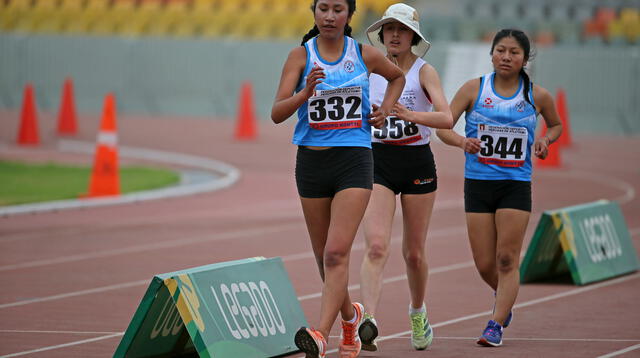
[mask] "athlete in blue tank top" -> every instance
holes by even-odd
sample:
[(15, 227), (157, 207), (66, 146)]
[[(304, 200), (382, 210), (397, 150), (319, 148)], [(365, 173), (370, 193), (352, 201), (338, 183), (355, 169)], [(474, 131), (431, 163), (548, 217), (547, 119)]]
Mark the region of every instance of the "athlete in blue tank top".
[(525, 100), (523, 78), (519, 80), (518, 88), (513, 96), (505, 97), (497, 93), (494, 88), (495, 72), (481, 77), (480, 89), (476, 100), (471, 111), (466, 114), (465, 134), (467, 138), (478, 138), (482, 143), (482, 148), (476, 155), (466, 152), (465, 177), (470, 179), (491, 180), (511, 180), (530, 181), (531, 175), (531, 148), (534, 138), (537, 115), (532, 95), (532, 86), (529, 87), (529, 100)]
[[(370, 125), (380, 128), (400, 96), (405, 83), (402, 71), (371, 45), (362, 45), (361, 51), (356, 41), (350, 38), (351, 29), (348, 25), (356, 8), (354, 0), (314, 0), (312, 6), (315, 26), (303, 39), (302, 44), (291, 51), (284, 65), (271, 116), (274, 123), (282, 123), (298, 110), (298, 119), (293, 140), (298, 146), (295, 171), (296, 183), (313, 251), (323, 281), (320, 316), (315, 328), (301, 327), (293, 338), (295, 344), (307, 357), (324, 358), (327, 350), (327, 339), (339, 312), (342, 318), (342, 332), (338, 350), (341, 357), (357, 357), (362, 347), (357, 330), (364, 316), (362, 305), (351, 300), (348, 290), (348, 275), (350, 251), (370, 196), (373, 183), (373, 163), (370, 140)], [(381, 106), (370, 106), (368, 73), (378, 73), (390, 82)]]
[[(512, 308), (516, 300), (519, 287), (519, 267), (520, 253), (531, 211), (531, 157), (546, 158), (550, 144), (558, 138), (563, 129), (551, 95), (547, 90), (537, 85), (532, 85), (524, 67), (529, 59), (530, 45), (528, 37), (521, 30), (505, 29), (497, 32), (491, 47), (491, 59), (495, 72), (467, 82), (459, 89), (451, 103), (451, 108), (454, 122), (466, 111), (466, 125), (464, 138), (451, 130), (438, 130), (437, 135), (447, 144), (459, 147), (465, 151), (466, 160), (465, 169), (464, 197), (469, 239), (475, 263), (481, 277), (495, 291), (495, 303), (492, 318), (476, 342), (481, 345), (493, 347), (502, 345), (503, 329), (511, 324), (513, 316)], [(546, 134), (534, 140), (537, 113), (542, 114), (547, 127)]]
[(298, 109), (298, 122), (294, 131), (293, 143), (298, 145), (321, 146), (352, 146), (371, 147), (369, 117), (370, 111), (368, 70), (362, 58), (357, 41), (345, 35), (344, 39), (345, 45), (341, 57), (336, 61), (331, 62), (323, 59), (318, 50), (316, 37), (309, 40), (304, 44), (307, 56), (305, 68), (301, 79), (296, 89), (297, 93), (304, 89), (306, 80), (313, 67), (323, 67), (326, 78), (316, 86), (313, 96)]

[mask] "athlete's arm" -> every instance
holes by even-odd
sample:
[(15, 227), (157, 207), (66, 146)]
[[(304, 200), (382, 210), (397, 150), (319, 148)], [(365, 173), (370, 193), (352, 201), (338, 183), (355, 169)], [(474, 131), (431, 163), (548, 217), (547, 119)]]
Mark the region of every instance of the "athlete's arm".
[(428, 126), (434, 128), (451, 129), (453, 125), (453, 121), (451, 111), (443, 92), (437, 71), (429, 64), (425, 64), (420, 68), (419, 76), (421, 85), (428, 93), (434, 106), (434, 111), (430, 112), (417, 112), (408, 110), (404, 105), (397, 103), (394, 106), (395, 116), (403, 120), (412, 122)]
[(536, 105), (536, 109), (542, 116), (546, 124), (547, 129), (545, 135), (537, 139), (534, 143), (534, 152), (536, 156), (544, 160), (548, 154), (548, 149), (549, 145), (558, 139), (562, 131), (562, 124), (556, 109), (553, 98), (549, 91), (537, 85), (533, 85), (533, 92), (534, 102)]
[[(480, 88), (480, 82), (477, 78), (468, 81), (458, 90), (451, 102), (450, 107), (453, 119), (453, 126), (457, 122), (462, 113), (471, 111)], [(451, 129), (438, 129), (436, 133), (439, 138), (446, 144), (459, 147), (465, 151), (475, 155), (480, 149), (480, 141), (476, 138), (468, 138), (461, 136)]]
[(401, 69), (385, 57), (383, 53), (374, 47), (369, 45), (363, 44), (362, 49), (362, 56), (366, 66), (371, 73), (375, 73), (383, 77), (389, 82), (382, 102), (379, 107), (374, 105), (369, 121), (375, 128), (381, 128), (384, 124), (385, 119), (392, 110), (393, 106), (401, 96), (405, 83), (405, 78)]
[(318, 67), (314, 67), (310, 72), (306, 79), (306, 85), (304, 89), (299, 92), (294, 94), (297, 85), (306, 65), (306, 51), (304, 46), (299, 46), (291, 50), (283, 68), (279, 85), (272, 109), (271, 116), (274, 123), (281, 123), (293, 115), (297, 109), (305, 103), (312, 95), (317, 84), (321, 83), (325, 75), (322, 68)]

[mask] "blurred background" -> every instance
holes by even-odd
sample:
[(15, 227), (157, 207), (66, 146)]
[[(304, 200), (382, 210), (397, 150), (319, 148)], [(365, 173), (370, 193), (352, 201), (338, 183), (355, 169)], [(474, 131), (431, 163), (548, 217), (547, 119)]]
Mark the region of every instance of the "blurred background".
[[(35, 90), (38, 110), (57, 112), (64, 78), (73, 78), (78, 112), (99, 113), (105, 93), (112, 92), (117, 96), (119, 113), (158, 116), (225, 118), (234, 116), (238, 110), (238, 98), (242, 82), (249, 81), (253, 86), (257, 116), (267, 121), (286, 55), (312, 26), (311, 0), (0, 0), (0, 111), (20, 111), (25, 84), (32, 83)], [(437, 68), (449, 100), (464, 81), (491, 70), (489, 54), (491, 38), (500, 28), (509, 27), (523, 29), (535, 44), (535, 56), (528, 69), (535, 82), (555, 93), (560, 89), (565, 90), (574, 133), (599, 133), (633, 135), (640, 133), (640, 119), (637, 108), (640, 94), (640, 0), (421, 0), (405, 2), (419, 10), (422, 33), (434, 44), (425, 59)], [(355, 37), (366, 44), (364, 29), (380, 17), (386, 8), (397, 0), (357, 0), (357, 12), (352, 20)]]

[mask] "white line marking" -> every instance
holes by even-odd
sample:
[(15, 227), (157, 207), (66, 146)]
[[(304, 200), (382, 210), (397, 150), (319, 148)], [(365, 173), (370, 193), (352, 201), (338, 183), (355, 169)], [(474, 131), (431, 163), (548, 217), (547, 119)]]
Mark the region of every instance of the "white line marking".
[(614, 352), (604, 355), (599, 356), (598, 358), (608, 358), (617, 356), (640, 348), (640, 344), (638, 344)]
[[(514, 305), (514, 309), (522, 308), (550, 301), (584, 293), (597, 289), (613, 285), (635, 279), (640, 278), (640, 272), (632, 275), (618, 278), (584, 287), (579, 288), (559, 293), (524, 302)], [(491, 310), (481, 312), (457, 318), (438, 323), (432, 325), (433, 328), (437, 328), (485, 316), (492, 314)], [(381, 338), (380, 341), (404, 336), (411, 333), (411, 331), (404, 331), (399, 333), (398, 333)]]
[[(540, 338), (530, 337), (510, 337), (508, 338), (504, 338), (505, 341), (545, 341), (552, 342), (556, 341), (565, 342), (640, 342), (640, 339), (612, 339), (590, 338), (546, 338), (538, 337)], [(463, 337), (441, 336), (434, 336), (434, 340), (475, 340), (479, 337)], [(408, 334), (403, 336), (390, 338), (391, 339), (405, 339), (410, 337), (410, 334)], [(387, 338), (384, 336), (380, 336), (380, 338)]]
[[(228, 187), (238, 181), (240, 177), (240, 170), (228, 164), (213, 159), (178, 153), (147, 149), (122, 146), (118, 149), (123, 157), (148, 160), (161, 163), (178, 164), (208, 170), (221, 175), (212, 180), (194, 184), (173, 186), (111, 197), (64, 200), (10, 206), (0, 208), (0, 216), (6, 216), (33, 213), (46, 212), (78, 208), (94, 207), (120, 204), (180, 196), (212, 191)], [(59, 151), (67, 152), (93, 153), (96, 145), (86, 142), (67, 140), (61, 140), (59, 144)]]
[[(637, 273), (632, 275), (619, 278), (585, 287), (580, 288), (560, 293), (521, 303), (514, 306), (514, 308), (521, 308), (557, 299), (579, 294), (634, 279), (640, 278), (640, 274)], [(101, 340), (123, 335), (123, 333), (115, 333), (113, 334), (86, 340), (78, 341), (60, 345), (45, 347), (39, 349), (23, 352), (16, 353), (0, 357), (1, 358), (7, 358), (49, 350)], [(493, 313), (489, 310), (434, 324), (432, 328), (436, 328), (480, 317)], [(472, 266), (472, 262), (457, 264), (441, 267), (432, 271), (432, 273), (444, 272), (465, 267)], [(411, 331), (405, 331), (395, 334), (379, 338), (378, 341), (382, 341), (397, 338), (411, 333)], [(401, 276), (397, 276), (387, 280), (395, 280)], [(631, 350), (638, 349), (634, 346), (626, 349)], [(337, 349), (326, 352), (329, 353), (336, 353)], [(63, 297), (57, 297), (51, 299), (65, 298)], [(298, 297), (300, 301), (304, 297)], [(84, 290), (87, 291), (95, 291), (93, 290)], [(140, 285), (140, 282), (135, 283)]]
[(7, 358), (21, 356), (29, 354), (52, 350), (61, 348), (83, 344), (112, 338), (124, 335), (121, 333), (115, 333), (113, 334), (107, 335), (88, 339), (77, 341), (51, 346), (44, 347), (32, 350), (14, 353), (6, 355), (0, 356), (0, 358)]
[[(148, 280), (140, 280), (88, 289), (49, 296), (41, 297), (22, 301), (0, 304), (0, 309), (37, 303), (95, 293), (149, 284), (150, 280)], [(214, 239), (189, 239), (177, 240), (163, 243), (157, 246), (168, 247), (183, 246), (190, 243), (229, 239), (236, 238), (244, 234), (248, 235), (263, 234), (266, 232), (275, 232), (289, 229), (300, 225), (282, 225), (267, 229), (263, 228), (248, 230), (240, 232), (233, 232), (219, 235)], [(314, 257), (313, 253), (309, 251), (306, 252), (293, 254), (281, 257), (283, 262), (287, 262)], [(443, 236), (456, 233), (463, 230), (458, 228), (450, 228), (446, 229), (435, 230), (429, 236)], [(449, 271), (457, 268), (449, 268), (461, 264), (460, 268), (474, 265), (471, 261), (463, 263), (432, 269), (430, 273), (438, 273), (438, 270)], [(108, 256), (116, 252), (125, 252), (129, 253), (131, 248), (118, 250), (118, 249), (100, 253), (93, 254), (93, 258)], [(80, 257), (69, 256), (65, 258), (63, 262), (68, 262), (86, 259), (85, 255), (75, 255)], [(22, 264), (28, 267), (38, 266), (49, 264), (42, 261)], [(405, 279), (407, 275), (403, 275), (388, 279), (384, 282), (392, 282)], [(147, 247), (141, 246), (136, 248), (134, 252), (151, 250), (158, 247)], [(322, 293), (315, 293), (304, 299), (320, 297)], [(354, 245), (354, 250), (364, 249), (364, 244), (360, 245)], [(12, 268), (8, 266), (0, 267), (0, 272)], [(401, 240), (391, 240), (397, 242)], [(358, 288), (359, 284), (354, 287)]]
[(80, 261), (84, 260), (108, 257), (112, 256), (142, 252), (147, 252), (154, 250), (164, 249), (196, 244), (233, 239), (246, 236), (262, 235), (266, 233), (274, 233), (284, 231), (301, 227), (301, 224), (288, 224), (270, 227), (263, 227), (246, 230), (228, 232), (215, 235), (198, 236), (190, 238), (184, 238), (156, 243), (152, 243), (141, 245), (131, 246), (123, 248), (65, 256), (49, 259), (39, 260), (9, 265), (0, 266), (0, 272), (20, 269), (29, 268)]
[(0, 330), (0, 333), (19, 333), (42, 334), (66, 334), (89, 335), (102, 335), (115, 334), (119, 333), (121, 334), (124, 332), (103, 332), (81, 331), (59, 331), (37, 330)]
[(613, 177), (599, 174), (595, 176), (595, 173), (586, 171), (570, 171), (556, 172), (536, 171), (534, 175), (538, 175), (552, 177), (572, 178), (577, 180), (586, 181), (590, 181), (602, 185), (616, 188), (624, 192), (624, 194), (609, 200), (616, 201), (621, 205), (631, 202), (636, 196), (635, 188), (627, 182)]
[(118, 284), (111, 285), (95, 288), (77, 291), (55, 295), (37, 298), (30, 299), (22, 301), (0, 304), (0, 309), (6, 308), (26, 305), (28, 304), (44, 302), (72, 297), (90, 294), (125, 288), (133, 287), (143, 285), (148, 285), (151, 281), (151, 279), (147, 279), (145, 280), (141, 280)]

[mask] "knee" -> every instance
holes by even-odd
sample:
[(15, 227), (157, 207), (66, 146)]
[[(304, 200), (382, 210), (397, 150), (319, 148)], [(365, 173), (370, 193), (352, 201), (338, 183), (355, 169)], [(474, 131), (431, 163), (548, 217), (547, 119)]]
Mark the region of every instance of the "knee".
[(367, 256), (370, 261), (375, 263), (387, 261), (386, 260), (389, 254), (389, 246), (382, 243), (374, 243), (369, 246), (367, 252)]
[(422, 250), (417, 250), (415, 251), (410, 251), (405, 253), (404, 256), (405, 262), (408, 268), (411, 269), (419, 269), (423, 267), (425, 263), (424, 256), (424, 254)]
[(348, 252), (341, 250), (327, 250), (324, 255), (324, 265), (325, 269), (335, 268), (342, 265), (346, 265), (348, 261)]
[(496, 264), (498, 272), (503, 273), (507, 273), (511, 272), (516, 269), (517, 264), (517, 260), (516, 256), (512, 253), (508, 253), (498, 252), (496, 259)]

